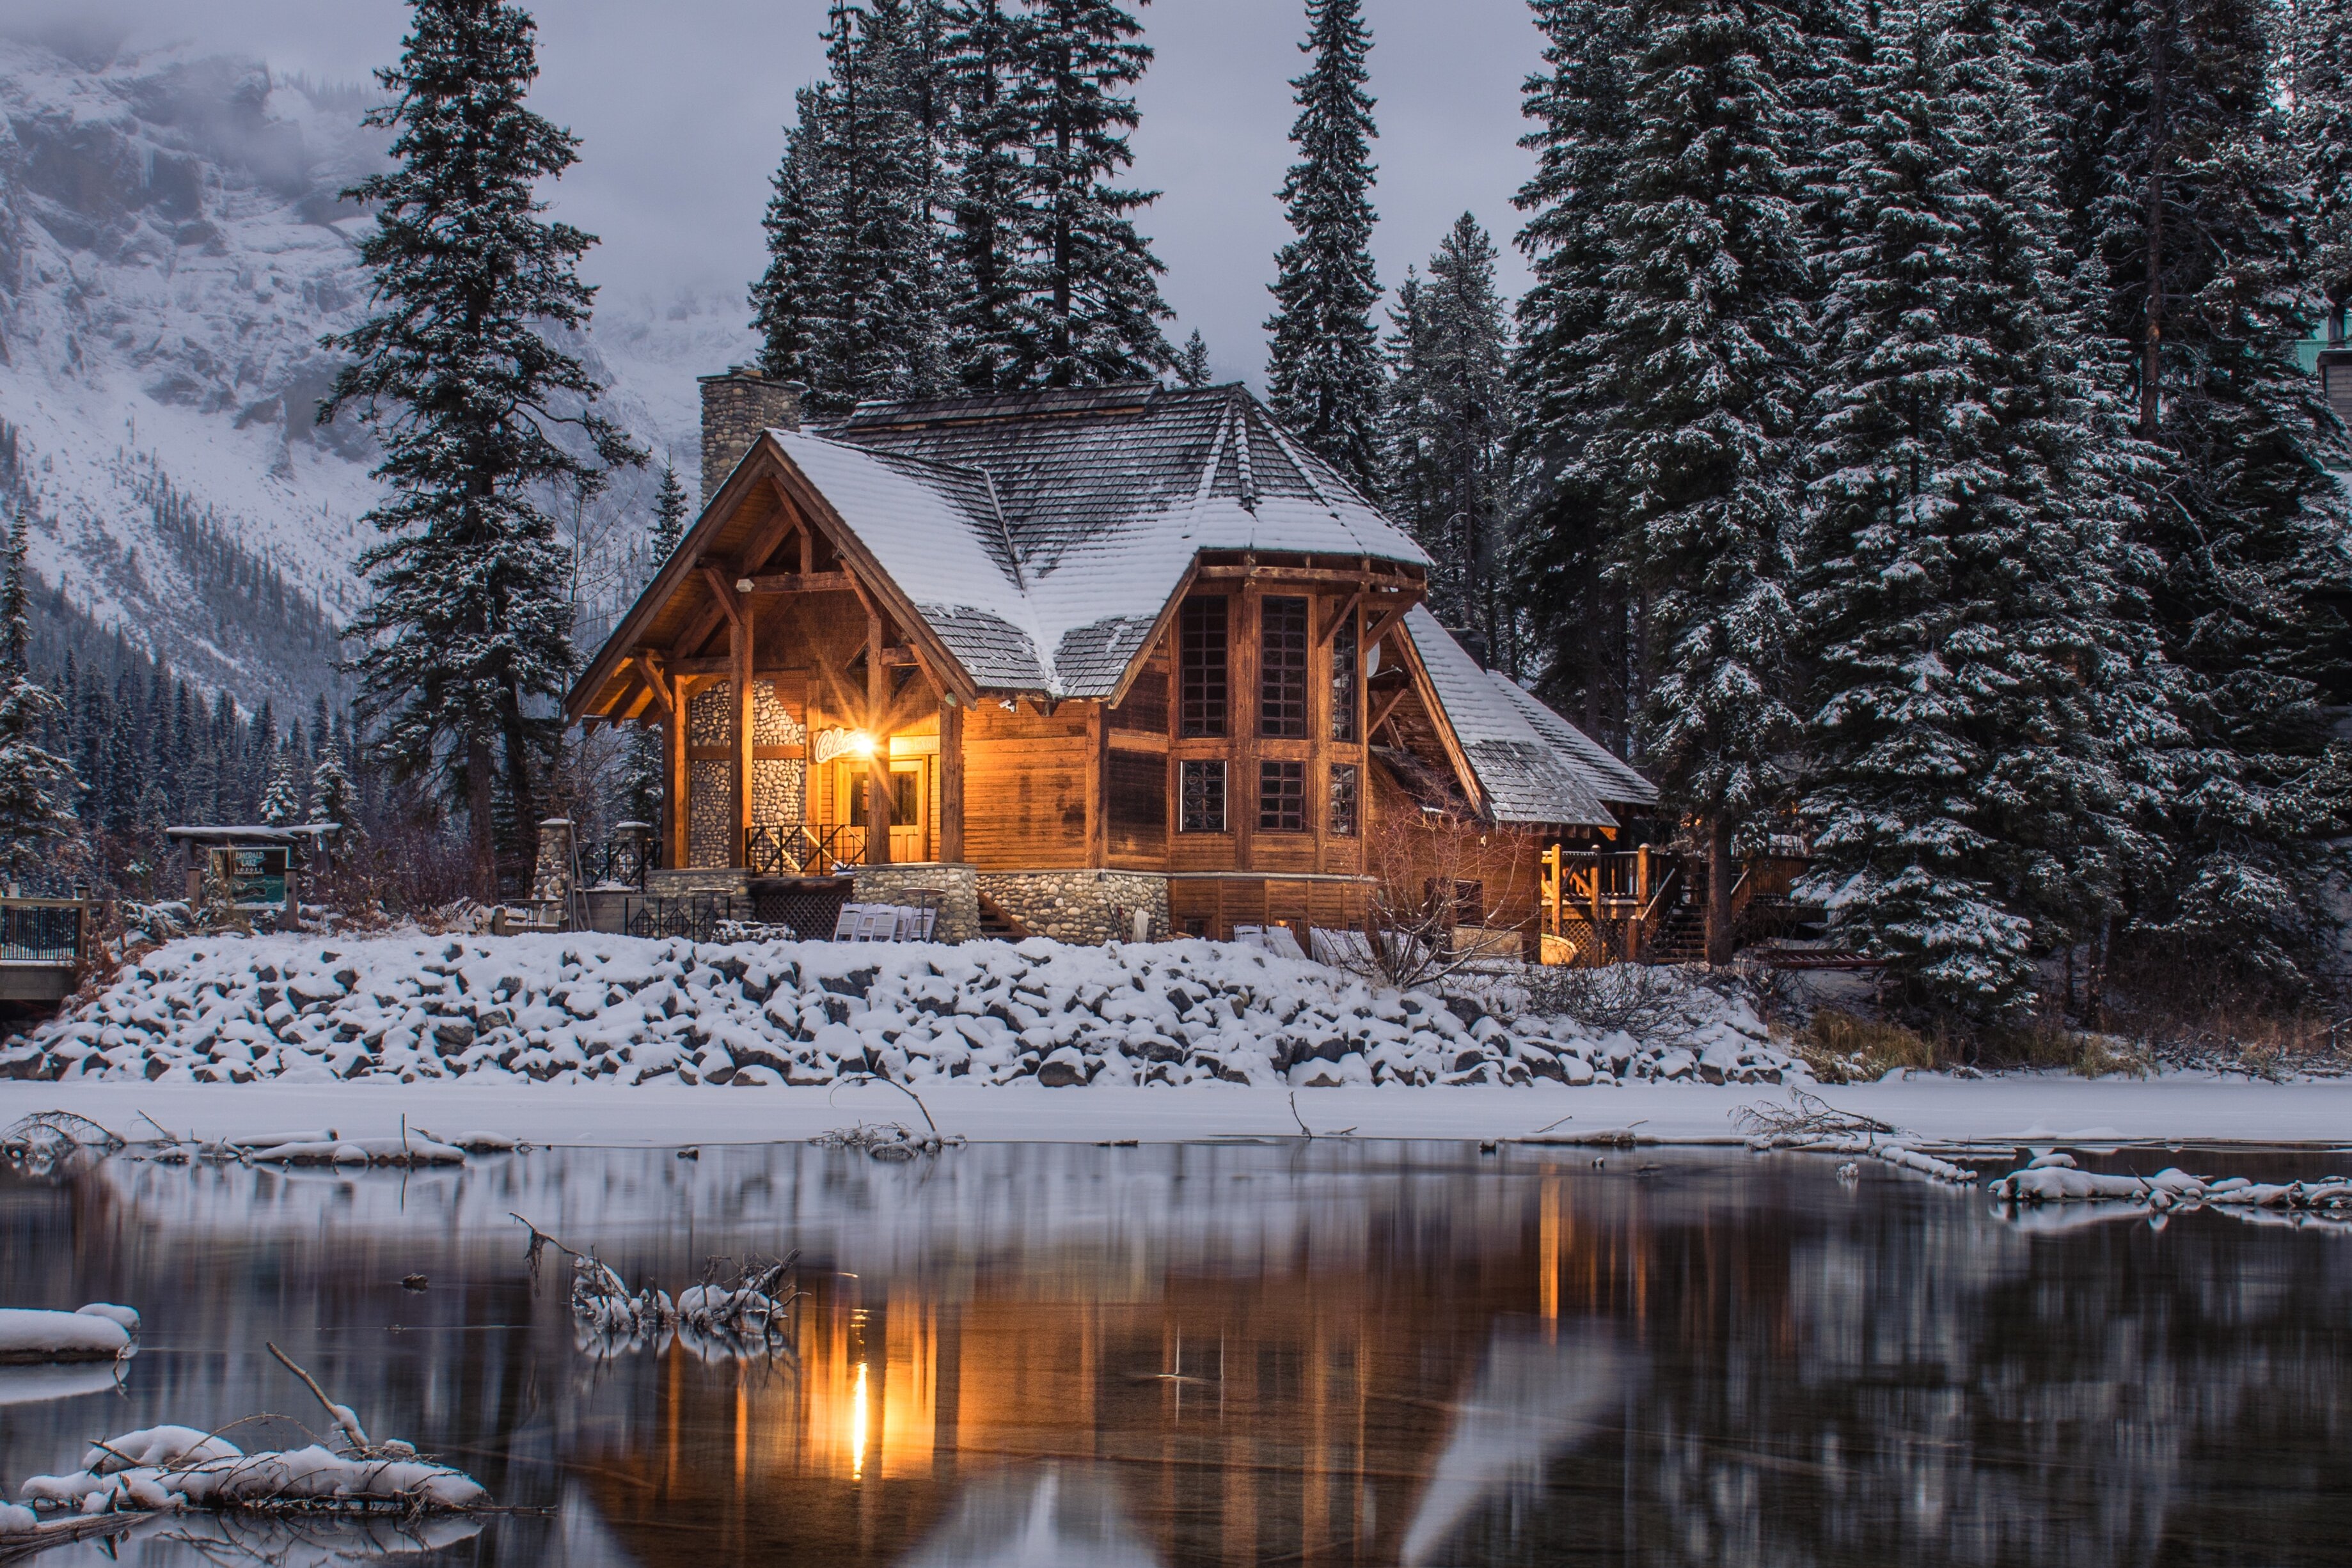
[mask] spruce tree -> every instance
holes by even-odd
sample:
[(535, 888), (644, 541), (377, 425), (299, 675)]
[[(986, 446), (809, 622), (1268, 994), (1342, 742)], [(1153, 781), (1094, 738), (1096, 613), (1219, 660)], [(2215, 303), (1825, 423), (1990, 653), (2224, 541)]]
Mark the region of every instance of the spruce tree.
[[(360, 559), (373, 598), (352, 625), (364, 706), (381, 727), (379, 746), (395, 779), (435, 778), (467, 804), (478, 886), (496, 895), (493, 770), (500, 770), (517, 821), (534, 819), (535, 773), (558, 728), (543, 705), (560, 696), (573, 664), (564, 553), (551, 518), (532, 498), (545, 487), (644, 458), (619, 430), (593, 411), (594, 382), (548, 329), (577, 329), (587, 322), (593, 293), (576, 270), (593, 236), (544, 219), (535, 183), (558, 176), (577, 159), (576, 140), (523, 106), (536, 69), (531, 18), (502, 0), (415, 0), (402, 62), (377, 74), (393, 100), (368, 114), (366, 123), (393, 130), (392, 168), (345, 193), (377, 214), (359, 252), (373, 277), (373, 314), (326, 344), (352, 355), (319, 411), (322, 423), (350, 407), (374, 426), (386, 455), (376, 472), (391, 493), (369, 517), (386, 538)], [(584, 459), (555, 438), (563, 426), (593, 455)]]
[[(659, 730), (642, 727), (631, 730), (626, 740), (621, 779), (621, 810), (627, 819), (657, 825), (665, 789), (663, 740)], [(682, 537), (687, 508), (686, 496), (672, 469), (666, 466), (657, 493), (654, 518), (649, 536), (649, 579), (667, 564)]]
[(263, 824), (274, 827), (283, 827), (295, 822), (300, 815), (301, 800), (292, 758), (291, 748), (280, 751), (272, 766), (259, 805), (258, 814)]
[(1382, 368), (1372, 313), (1381, 296), (1370, 247), (1376, 215), (1367, 194), (1375, 176), (1368, 145), (1374, 135), (1372, 99), (1365, 89), (1370, 37), (1357, 0), (1307, 0), (1309, 69), (1292, 82), (1300, 111), (1289, 133), (1300, 154), (1278, 193), (1296, 237), (1277, 252), (1267, 376), (1269, 408), (1300, 441), (1369, 496), (1377, 488)]
[(1022, 28), (1011, 102), (1024, 127), (1022, 267), (1010, 377), (1019, 386), (1086, 386), (1150, 380), (1174, 361), (1160, 323), (1172, 315), (1160, 295), (1158, 277), (1164, 269), (1132, 221), (1158, 194), (1108, 183), (1133, 162), (1128, 137), (1139, 121), (1132, 89), (1152, 57), (1135, 16), (1113, 0), (1032, 0)]
[(2134, 538), (2165, 652), (2186, 687), (2179, 710), (2192, 735), (2171, 776), (2168, 873), (2141, 891), (2127, 936), (2155, 974), (2242, 978), (2283, 995), (2310, 985), (2335, 923), (2325, 894), (2326, 849), (2347, 815), (2344, 762), (2331, 750), (2326, 709), (2352, 695), (2352, 656), (2340, 588), (2346, 543), (2344, 434), (2296, 357), (2327, 287), (2307, 254), (2315, 191), (2300, 175), (2281, 98), (2281, 10), (2243, 0), (2117, 0), (2093, 72), (2078, 61), (2061, 64), (2100, 83), (2112, 131), (2095, 163), (2087, 261), (2107, 284), (2100, 326), (2136, 369), (2138, 434), (2157, 447), (2163, 466)]
[(58, 700), (32, 678), (26, 659), (31, 630), (27, 615), (27, 517), (21, 505), (11, 520), (5, 562), (0, 564), (0, 883), (18, 883), (43, 879), (59, 846), (76, 838), (79, 828), (72, 809), (77, 783), (67, 762), (39, 744), (38, 732), (58, 714)]
[(940, 18), (932, 0), (876, 0), (856, 6), (836, 1), (827, 16), (826, 78), (798, 95), (799, 120), (791, 131), (767, 216), (772, 263), (752, 292), (756, 325), (765, 339), (762, 365), (771, 376), (804, 382), (813, 410), (842, 413), (865, 397), (921, 397), (940, 391), (949, 371), (948, 310), (940, 219), (948, 206), (945, 162), (950, 99), (941, 74)]
[(346, 847), (365, 838), (359, 800), (338, 752), (331, 747), (322, 749), (310, 776), (309, 814), (310, 821), (337, 823), (341, 829), (341, 842)]
[(1782, 748), (1794, 716), (1781, 698), (1790, 609), (1786, 591), (1794, 511), (1789, 446), (1808, 386), (1805, 259), (1796, 214), (1792, 136), (1801, 127), (1781, 86), (1801, 46), (1789, 14), (1771, 0), (1658, 0), (1639, 9), (1624, 93), (1630, 132), (1607, 207), (1610, 308), (1587, 382), (1597, 415), (1568, 478), (1600, 497), (1643, 622), (1646, 695), (1637, 753), (1668, 805), (1701, 822), (1708, 866), (1707, 946), (1711, 962), (1729, 958), (1733, 837), (1783, 799)]
[(2158, 742), (2169, 720), (2133, 706), (2141, 643), (2117, 614), (2116, 538), (2102, 519), (2107, 494), (2135, 483), (2113, 408), (2078, 366), (2070, 302), (2060, 285), (2039, 114), (2013, 71), (2014, 48), (1992, 0), (1888, 7), (1874, 57), (1858, 74), (1864, 110), (1837, 154), (1844, 241), (1829, 258), (1802, 604), (1813, 671), (1806, 814), (1815, 826), (1815, 884), (1841, 893), (1841, 920), (1882, 960), (1888, 988), (1914, 1007), (1981, 1024), (2014, 1021), (2032, 1001), (2036, 959), (2113, 906), (2125, 870), (2146, 855), (2121, 747)]
[(2343, 337), (2346, 303), (2352, 300), (2352, 0), (2297, 0), (2294, 7), (2292, 131), (2302, 178), (2313, 195), (2309, 220), (2309, 271), (2329, 306), (2328, 338)]
[(1213, 373), (1210, 362), (1208, 348), (1201, 332), (1196, 329), (1191, 332), (1179, 353), (1174, 369), (1174, 375), (1179, 384), (1188, 388), (1201, 388), (1211, 384)]
[(1631, 628), (1620, 545), (1601, 489), (1574, 465), (1601, 411), (1591, 386), (1611, 308), (1609, 214), (1629, 127), (1625, 92), (1632, 37), (1629, 7), (1604, 0), (1534, 0), (1545, 68), (1524, 84), (1523, 112), (1536, 125), (1520, 141), (1538, 155), (1538, 170), (1515, 198), (1528, 218), (1517, 239), (1534, 276), (1516, 314), (1519, 344), (1512, 367), (1521, 416), (1513, 444), (1522, 513), (1512, 571), (1528, 612), (1541, 690), (1594, 737), (1623, 743), (1629, 716)]
[(1508, 330), (1496, 279), (1496, 250), (1476, 218), (1466, 212), (1454, 223), (1430, 261), (1426, 281), (1410, 273), (1393, 316), (1395, 371), (1389, 418), (1387, 490), (1399, 516), (1433, 559), (1428, 588), (1431, 610), (1447, 626), (1475, 635), (1497, 667), (1517, 671), (1518, 622), (1502, 572), (1510, 493), (1509, 444), (1516, 410), (1508, 377)]
[(943, 51), (950, 93), (952, 214), (948, 247), (950, 351), (955, 379), (963, 389), (982, 394), (1010, 389), (1017, 358), (1024, 236), (1027, 232), (1023, 162), (1026, 122), (1014, 93), (1015, 74), (1027, 48), (1028, 18), (1003, 0), (959, 0), (948, 11)]

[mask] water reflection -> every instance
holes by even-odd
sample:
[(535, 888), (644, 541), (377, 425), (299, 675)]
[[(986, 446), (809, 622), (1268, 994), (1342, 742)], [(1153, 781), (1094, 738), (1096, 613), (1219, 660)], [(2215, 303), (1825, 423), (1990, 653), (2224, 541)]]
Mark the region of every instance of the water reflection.
[[(0, 1301), (28, 1306), (122, 1300), (147, 1312), (146, 1343), (120, 1389), (0, 1385), (0, 1480), (58, 1468), (100, 1431), (299, 1408), (261, 1342), (275, 1339), (380, 1431), (412, 1437), (521, 1507), (424, 1560), (488, 1563), (2314, 1563), (2337, 1560), (2352, 1371), (2342, 1330), (2352, 1279), (2347, 1239), (2189, 1213), (2163, 1229), (2105, 1222), (2029, 1231), (1981, 1197), (1870, 1170), (1850, 1189), (1812, 1157), (1698, 1152), (1555, 1162), (1528, 1151), (1321, 1143), (1124, 1149), (984, 1146), (902, 1166), (805, 1147), (541, 1153), (415, 1176), (160, 1168), (121, 1160), (42, 1181), (0, 1176)], [(780, 1354), (702, 1358), (677, 1341), (601, 1358), (577, 1350), (559, 1274), (534, 1292), (510, 1210), (673, 1295), (705, 1277), (709, 1259), (801, 1250), (805, 1291)], [(127, 1562), (219, 1561), (219, 1547), (147, 1533), (120, 1546)], [(102, 1562), (95, 1544), (53, 1560)]]

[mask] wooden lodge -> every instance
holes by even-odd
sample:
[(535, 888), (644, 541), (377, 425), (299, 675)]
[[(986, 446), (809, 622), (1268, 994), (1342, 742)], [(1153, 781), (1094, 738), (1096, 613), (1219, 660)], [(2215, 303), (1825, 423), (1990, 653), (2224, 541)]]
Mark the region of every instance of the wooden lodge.
[[(1476, 841), (1488, 885), (1465, 903), (1534, 957), (1539, 926), (1559, 933), (1559, 856), (1602, 851), (1656, 805), (1651, 784), (1507, 677), (1487, 670), (1422, 606), (1428, 559), (1412, 539), (1284, 433), (1244, 388), (1119, 387), (861, 407), (836, 424), (803, 430), (795, 390), (740, 370), (704, 380), (703, 510), (566, 698), (570, 720), (657, 726), (665, 740), (665, 803), (649, 892), (730, 894), (855, 886), (862, 898), (920, 889), (939, 899), (940, 936), (999, 930), (1093, 942), (1111, 936), (1233, 935), (1239, 925), (1357, 925), (1382, 865), (1382, 831), (1428, 822)], [(1424, 870), (1458, 875), (1443, 852)]]

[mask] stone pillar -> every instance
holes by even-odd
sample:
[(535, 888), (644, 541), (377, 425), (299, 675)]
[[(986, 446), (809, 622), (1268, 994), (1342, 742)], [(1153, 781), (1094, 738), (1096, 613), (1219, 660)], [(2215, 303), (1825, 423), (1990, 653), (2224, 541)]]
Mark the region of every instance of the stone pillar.
[(572, 878), (572, 824), (569, 819), (546, 819), (539, 824), (538, 848), (530, 899), (535, 904), (568, 902)]
[(769, 381), (753, 367), (738, 365), (723, 374), (698, 378), (701, 398), (701, 502), (705, 507), (765, 428), (799, 429), (801, 421), (801, 384)]

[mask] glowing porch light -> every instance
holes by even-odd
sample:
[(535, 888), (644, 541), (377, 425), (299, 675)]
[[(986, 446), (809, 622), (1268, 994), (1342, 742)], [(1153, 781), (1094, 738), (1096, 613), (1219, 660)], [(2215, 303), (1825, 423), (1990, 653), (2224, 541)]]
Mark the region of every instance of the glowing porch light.
[(852, 733), (847, 739), (846, 747), (851, 754), (862, 758), (870, 759), (875, 755), (877, 748), (877, 740), (870, 734), (862, 730)]

